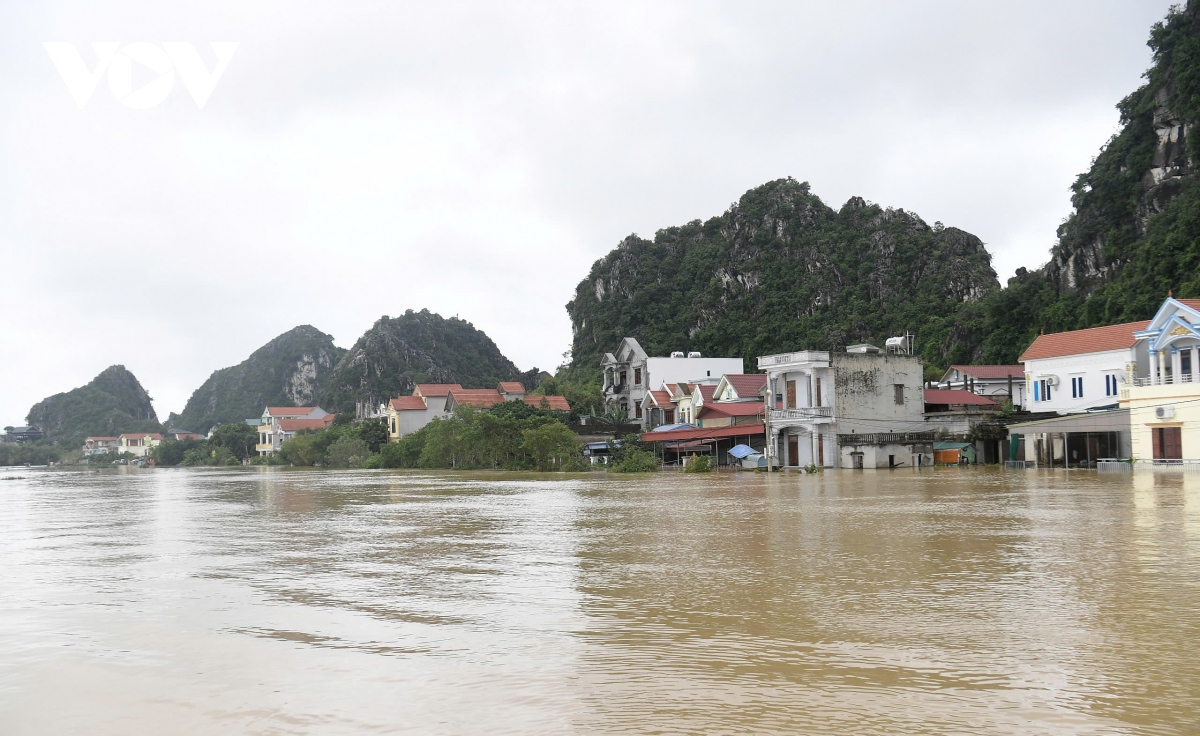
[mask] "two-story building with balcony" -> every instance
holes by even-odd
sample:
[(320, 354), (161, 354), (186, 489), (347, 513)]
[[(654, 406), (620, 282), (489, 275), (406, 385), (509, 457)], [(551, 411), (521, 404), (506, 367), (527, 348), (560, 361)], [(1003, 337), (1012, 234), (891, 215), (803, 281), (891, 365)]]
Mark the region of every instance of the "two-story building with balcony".
[(932, 437), (924, 423), (923, 369), (920, 356), (883, 352), (870, 346), (852, 346), (851, 352), (801, 351), (758, 357), (758, 368), (766, 373), (767, 434), (766, 443), (768, 462), (777, 467), (869, 468), (926, 465), (932, 463)]
[(1200, 466), (1200, 319), (1200, 300), (1168, 298), (1145, 327), (1134, 333), (1137, 361), (1135, 374), (1130, 384), (1121, 388), (1120, 405), (1129, 410), (1131, 454), (1136, 467), (1159, 467)]
[(1149, 326), (1148, 320), (1086, 329), (1039, 335), (1018, 359), (1025, 365), (1027, 410), (1037, 413), (1052, 412), (1060, 416), (1009, 425), (1011, 459), (1043, 467), (1095, 467), (1099, 460), (1109, 458), (1128, 458), (1131, 452), (1128, 410), (1121, 405), (1121, 393), (1136, 378), (1139, 364), (1149, 365), (1146, 346), (1134, 336)]
[(268, 455), (279, 451), (285, 441), (301, 431), (323, 429), (331, 424), (336, 416), (327, 412), (320, 407), (266, 407), (256, 427), (259, 436), (256, 448), (259, 455)]
[(630, 422), (647, 428), (648, 420), (643, 410), (643, 403), (648, 391), (662, 389), (664, 384), (694, 383), (704, 382), (714, 384), (725, 373), (743, 373), (743, 362), (741, 358), (705, 358), (698, 352), (674, 352), (668, 357), (650, 357), (634, 337), (625, 337), (614, 353), (605, 353), (601, 361), (603, 376), (602, 392), (606, 413), (623, 412)]

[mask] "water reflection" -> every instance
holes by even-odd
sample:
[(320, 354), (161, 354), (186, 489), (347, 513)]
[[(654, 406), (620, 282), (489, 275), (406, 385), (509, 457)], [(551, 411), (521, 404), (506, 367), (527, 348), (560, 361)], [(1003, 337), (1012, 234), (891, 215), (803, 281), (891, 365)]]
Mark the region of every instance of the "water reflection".
[(404, 731), (446, 733), (683, 732), (802, 733), (1180, 733), (1194, 729), (1200, 710), (1200, 670), (1191, 645), (1200, 629), (1197, 536), (1199, 477), (959, 469), (815, 475), (735, 475), (639, 477), (323, 472), (276, 469), (37, 472), (0, 484), (0, 559), (7, 573), (0, 618), (0, 733), (156, 731), (171, 722), (174, 733)]

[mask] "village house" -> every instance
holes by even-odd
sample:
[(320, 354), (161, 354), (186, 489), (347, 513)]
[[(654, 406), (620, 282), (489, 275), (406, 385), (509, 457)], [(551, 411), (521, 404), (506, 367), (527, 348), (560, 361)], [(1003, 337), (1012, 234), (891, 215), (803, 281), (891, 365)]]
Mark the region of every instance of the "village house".
[(336, 415), (327, 412), (320, 407), (266, 407), (259, 421), (257, 428), (259, 436), (256, 449), (260, 455), (268, 455), (279, 451), (285, 441), (295, 436), (298, 432), (324, 429), (332, 423)]
[(645, 419), (645, 428), (652, 429), (659, 426), (675, 424), (676, 405), (672, 400), (671, 394), (665, 387), (661, 389), (648, 391), (642, 401), (642, 414)]
[(761, 424), (764, 420), (766, 407), (765, 402), (766, 374), (724, 374), (706, 397), (702, 391), (698, 401), (693, 398), (698, 426), (707, 428), (743, 424)]
[(164, 437), (159, 433), (137, 432), (139, 433), (124, 433), (118, 436), (118, 441), (115, 452), (119, 454), (128, 453), (136, 457), (146, 457), (152, 448), (162, 443)]
[(520, 401), (528, 405), (554, 411), (570, 411), (570, 406), (563, 396), (528, 395), (520, 382), (503, 381), (494, 389), (465, 389), (459, 384), (418, 384), (412, 395), (394, 398), (387, 404), (387, 415), (389, 442), (394, 442), (422, 428), (435, 419), (451, 416), (458, 407), (464, 406), (485, 409), (507, 401)]
[(119, 438), (116, 436), (90, 436), (86, 438), (83, 448), (83, 451), (86, 456), (115, 453), (119, 444)]
[(1009, 401), (1017, 408), (1025, 408), (1025, 390), (1026, 386), (1024, 365), (952, 365), (947, 368), (936, 388), (951, 390), (957, 389), (968, 391), (989, 398), (997, 404)]
[(26, 442), (32, 442), (40, 440), (44, 438), (44, 433), (38, 427), (32, 426), (17, 426), (7, 428), (5, 434), (0, 437), (0, 441), (11, 443), (22, 444)]
[(901, 353), (885, 353), (872, 346), (858, 345), (847, 348), (855, 352), (800, 351), (759, 357), (757, 366), (766, 372), (767, 433), (766, 454), (771, 466), (796, 468), (806, 466), (856, 468), (911, 466), (932, 464), (932, 436), (924, 421), (923, 369), (920, 357)]
[(1131, 447), (1129, 408), (1121, 406), (1121, 393), (1136, 377), (1139, 364), (1149, 376), (1150, 364), (1147, 343), (1137, 339), (1136, 334), (1149, 328), (1149, 320), (1056, 333), (1039, 335), (1019, 359), (1025, 364), (1027, 409), (1036, 412), (1053, 412), (1061, 416), (1014, 424), (1008, 427), (1013, 459), (1041, 467), (1094, 467), (1101, 458), (1130, 458)]
[(1200, 465), (1200, 304), (1200, 300), (1169, 298), (1146, 326), (1135, 333), (1136, 372), (1129, 384), (1121, 387), (1120, 404), (1129, 411), (1130, 434), (1130, 456), (1136, 460), (1135, 467)]
[(702, 379), (711, 379), (714, 384), (725, 373), (741, 373), (743, 369), (742, 358), (705, 358), (698, 352), (674, 352), (668, 357), (650, 357), (635, 338), (627, 337), (622, 340), (615, 353), (605, 353), (601, 361), (603, 376), (602, 393), (606, 413), (623, 412), (629, 421), (647, 427), (648, 419), (644, 416), (643, 401), (649, 391), (664, 384), (694, 383)]

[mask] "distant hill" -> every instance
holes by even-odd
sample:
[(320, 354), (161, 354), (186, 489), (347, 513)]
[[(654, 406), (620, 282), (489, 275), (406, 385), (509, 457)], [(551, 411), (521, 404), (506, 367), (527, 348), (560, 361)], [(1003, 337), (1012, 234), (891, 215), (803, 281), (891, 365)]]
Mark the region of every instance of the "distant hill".
[(27, 416), (26, 422), (42, 429), (48, 438), (65, 445), (81, 444), (88, 435), (113, 436), (124, 432), (145, 431), (159, 431), (160, 427), (151, 398), (135, 376), (122, 365), (114, 365), (104, 370), (86, 385), (45, 399), (32, 407)]
[(234, 366), (217, 370), (193, 393), (180, 415), (172, 415), (169, 421), (173, 426), (193, 431), (204, 432), (214, 425), (238, 422), (261, 415), (264, 407), (270, 405), (295, 406), (313, 404), (335, 365), (345, 351), (335, 346), (332, 337), (309, 325), (303, 325), (283, 333), (252, 353), (246, 360)]
[(409, 394), (417, 383), (459, 383), (466, 387), (490, 387), (503, 380), (536, 381), (536, 368), (524, 376), (487, 335), (468, 322), (457, 318), (447, 319), (426, 310), (416, 312), (409, 310), (399, 317), (379, 319), (338, 362), (320, 394), (320, 404), (328, 410), (351, 411), (359, 400), (378, 405), (392, 397)]
[(860, 342), (880, 344), (888, 337), (914, 331), (928, 364), (939, 365), (946, 360), (946, 347), (954, 342), (953, 328), (963, 310), (1000, 288), (981, 239), (958, 228), (928, 224), (912, 212), (879, 206), (854, 197), (835, 211), (811, 192), (808, 184), (788, 178), (770, 182), (747, 192), (723, 215), (658, 231), (652, 241), (632, 234), (594, 265), (567, 307), (573, 326), (572, 373), (587, 380), (598, 375), (601, 355), (616, 348), (622, 337), (633, 336), (654, 356), (678, 350), (741, 357), (751, 369), (757, 355), (800, 349), (832, 349)]

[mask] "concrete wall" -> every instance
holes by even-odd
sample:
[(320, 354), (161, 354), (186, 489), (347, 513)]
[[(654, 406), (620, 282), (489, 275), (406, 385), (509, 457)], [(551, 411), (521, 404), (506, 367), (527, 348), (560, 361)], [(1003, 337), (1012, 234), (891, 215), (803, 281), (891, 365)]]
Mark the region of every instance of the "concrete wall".
[[(838, 434), (857, 433), (861, 434), (878, 433), (920, 432), (928, 430), (924, 421), (923, 366), (920, 356), (885, 354), (865, 354), (831, 353), (830, 362), (836, 376), (835, 385), (834, 407)], [(902, 385), (902, 403), (895, 403), (895, 384)]]
[[(1152, 430), (1157, 427), (1181, 427), (1182, 453), (1184, 459), (1200, 459), (1200, 382), (1174, 385), (1160, 385), (1130, 388), (1130, 401), (1125, 404), (1130, 410), (1130, 445), (1131, 457), (1141, 460), (1153, 459), (1153, 447)], [(1168, 419), (1158, 419), (1155, 415), (1155, 407), (1170, 406), (1173, 410), (1173, 416)]]

